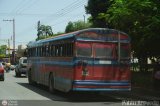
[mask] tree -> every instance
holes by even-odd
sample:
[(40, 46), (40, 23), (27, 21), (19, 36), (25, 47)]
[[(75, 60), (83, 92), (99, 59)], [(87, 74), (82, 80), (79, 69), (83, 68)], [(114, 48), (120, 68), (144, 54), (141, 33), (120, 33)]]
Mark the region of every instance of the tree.
[(114, 0), (113, 4), (111, 6), (105, 15), (106, 19), (106, 20), (112, 27), (123, 31), (127, 33), (131, 36), (132, 50), (133, 52), (134, 50), (136, 54), (135, 54), (143, 63), (146, 62), (146, 58), (149, 57), (160, 57), (160, 46), (158, 46), (159, 44), (160, 38), (159, 34), (160, 32), (159, 28), (160, 24), (160, 4), (158, 0)]
[(53, 34), (51, 26), (45, 25), (40, 25), (40, 21), (38, 21), (37, 30), (38, 34), (37, 32), (37, 39), (36, 40), (47, 38), (49, 36), (53, 36)]
[(6, 53), (7, 45), (1, 45), (0, 48), (0, 57), (6, 57)]
[(66, 33), (74, 31), (74, 27), (72, 22), (70, 21), (66, 27), (65, 31)]
[(88, 22), (86, 23), (83, 22), (85, 21), (78, 20), (80, 21), (73, 22), (69, 22), (67, 26), (66, 27), (65, 31), (66, 33), (75, 31), (87, 28), (88, 28), (92, 25)]
[(85, 7), (87, 14), (91, 14), (91, 16), (89, 20), (90, 20), (91, 23), (92, 21), (93, 27), (108, 27), (108, 24), (105, 19), (106, 19), (104, 14), (105, 14), (109, 7), (110, 7), (111, 3), (111, 1), (109, 0), (89, 0), (88, 3), (89, 4)]
[[(160, 27), (160, 5), (157, 0), (128, 0), (115, 0), (115, 2), (107, 12), (106, 16), (106, 20), (108, 20), (109, 24), (114, 28), (125, 31), (126, 32), (131, 36), (132, 40), (132, 46), (135, 51), (140, 54), (144, 54), (143, 55), (147, 53), (152, 54), (152, 55), (157, 53), (157, 49), (156, 52), (153, 52), (153, 48), (155, 48), (158, 39), (159, 40), (160, 40), (160, 36), (159, 35), (160, 31), (158, 27), (159, 25)], [(152, 41), (154, 40), (155, 42)], [(150, 46), (152, 45), (153, 47)], [(143, 46), (143, 51), (142, 49)], [(148, 48), (147, 46), (148, 44)]]

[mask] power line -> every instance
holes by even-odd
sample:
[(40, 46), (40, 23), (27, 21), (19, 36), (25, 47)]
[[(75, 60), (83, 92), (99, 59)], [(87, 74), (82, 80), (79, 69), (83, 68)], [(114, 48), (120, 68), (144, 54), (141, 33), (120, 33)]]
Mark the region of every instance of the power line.
[[(17, 9), (15, 13), (19, 13), (19, 11), (29, 4), (30, 0), (25, 0), (21, 6)], [(22, 0), (22, 1), (23, 1), (24, 0)]]
[(10, 14), (17, 10), (20, 4), (21, 5), (23, 3), (24, 3), (25, 0), (21, 0), (21, 3), (20, 1), (18, 5), (16, 5), (16, 6), (10, 13)]
[(18, 12), (21, 13), (25, 10), (31, 7), (31, 6), (37, 4), (35, 3), (39, 1), (37, 0), (34, 1), (30, 3), (30, 5), (26, 6), (22, 9), (20, 9), (22, 10)]
[[(67, 21), (67, 20), (71, 20), (76, 17), (71, 17), (73, 18), (68, 18), (64, 20), (59, 22), (60, 21), (57, 22), (50, 26), (53, 26), (58, 25)], [(82, 16), (82, 13), (81, 14)]]
[[(46, 17), (48, 15), (57, 16), (59, 14), (43, 14), (33, 13), (35, 14), (27, 13), (17, 13), (19, 14), (11, 13), (12, 14), (8, 13), (4, 13), (0, 12), (1, 17), (3, 17), (5, 15), (9, 15), (13, 16), (11, 15), (24, 16), (29, 16), (34, 17), (32, 16), (39, 17)], [(79, 13), (75, 14), (71, 14), (71, 16), (76, 16), (81, 14)]]
[[(43, 22), (45, 20), (46, 20), (48, 21), (44, 23), (47, 23), (53, 20), (54, 18), (54, 21), (59, 19), (59, 18), (68, 14), (74, 11), (83, 5), (84, 5), (84, 1), (86, 0), (81, 0), (83, 1), (75, 1), (65, 7), (54, 13), (45, 18), (39, 20)], [(26, 32), (31, 29), (32, 28), (27, 28), (27, 31)], [(55, 14), (59, 14), (56, 16)], [(54, 15), (55, 15), (55, 17), (53, 17)], [(62, 13), (60, 14), (57, 13)], [(51, 18), (53, 19), (50, 19)]]
[[(66, 15), (67, 14), (72, 12), (78, 8), (79, 5), (79, 8), (82, 4), (83, 3), (85, 2), (83, 0), (81, 1), (76, 2), (78, 1), (76, 1), (68, 5), (55, 13), (51, 15), (44, 19), (41, 19), (41, 21), (48, 20), (46, 23), (51, 21), (50, 17), (51, 19), (52, 17), (52, 21), (54, 19), (55, 21), (55, 18), (59, 19), (61, 17)], [(56, 17), (53, 17), (54, 14), (58, 14)], [(59, 14), (60, 12), (62, 14)]]
[(22, 7), (23, 9), (23, 6), (29, 1), (25, 0), (21, 0), (21, 2), (19, 2), (19, 4), (9, 13), (11, 14), (12, 13), (16, 13), (14, 14), (18, 13), (18, 12)]

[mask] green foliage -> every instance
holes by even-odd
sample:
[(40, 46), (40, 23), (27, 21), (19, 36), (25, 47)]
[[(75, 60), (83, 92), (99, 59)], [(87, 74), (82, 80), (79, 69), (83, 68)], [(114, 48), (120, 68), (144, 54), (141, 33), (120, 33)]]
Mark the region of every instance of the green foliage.
[(6, 57), (6, 53), (7, 45), (1, 45), (0, 48), (0, 57)]
[(72, 22), (69, 22), (67, 26), (66, 27), (65, 31), (66, 33), (74, 31), (74, 26)]
[(91, 24), (87, 22), (88, 23), (84, 23), (84, 21), (77, 21), (75, 22), (69, 22), (67, 26), (66, 27), (65, 32), (67, 33), (79, 30), (83, 29), (88, 28), (92, 25)]
[(56, 32), (58, 33), (51, 35), (53, 36), (40, 36), (40, 37), (36, 39), (36, 41), (49, 38), (63, 34), (65, 33), (63, 32)]
[(91, 16), (89, 20), (93, 25), (93, 27), (107, 27), (108, 25), (108, 24), (105, 17), (106, 12), (110, 6), (111, 5), (111, 1), (107, 0), (89, 0), (88, 3), (89, 4), (85, 7), (87, 14), (91, 14)]
[(114, 0), (113, 4), (111, 6), (105, 15), (106, 17), (106, 22), (107, 20), (112, 28), (114, 28), (125, 31), (127, 33), (131, 36), (132, 42), (132, 47), (133, 51), (135, 51), (137, 56), (140, 57), (142, 57), (147, 56), (145, 57), (159, 56), (160, 52), (160, 47), (157, 45), (159, 45), (160, 37), (159, 35), (160, 31), (159, 29), (160, 25), (160, 2), (157, 0)]
[(38, 25), (37, 30), (38, 34), (37, 32), (37, 39), (35, 40), (45, 39), (43, 38), (48, 38), (49, 36), (53, 36), (53, 34), (51, 26), (45, 25), (40, 25), (40, 21), (38, 21)]
[(65, 33), (63, 32), (58, 32), (52, 36), (57, 36)]

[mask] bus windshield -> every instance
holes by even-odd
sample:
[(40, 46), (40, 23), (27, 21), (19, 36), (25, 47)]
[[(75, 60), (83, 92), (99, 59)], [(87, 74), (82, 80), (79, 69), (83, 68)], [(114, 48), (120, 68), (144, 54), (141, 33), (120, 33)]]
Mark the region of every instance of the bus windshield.
[(109, 44), (96, 44), (95, 47), (95, 57), (102, 58), (112, 58), (113, 56), (113, 49), (111, 45)]
[(91, 57), (92, 55), (92, 48), (91, 44), (83, 43), (77, 43), (77, 56), (84, 57)]

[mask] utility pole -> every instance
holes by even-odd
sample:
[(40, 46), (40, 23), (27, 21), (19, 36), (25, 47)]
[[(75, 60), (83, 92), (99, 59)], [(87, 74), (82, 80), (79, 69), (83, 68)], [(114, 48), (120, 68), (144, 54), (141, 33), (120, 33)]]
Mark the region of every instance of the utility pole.
[(85, 15), (83, 15), (84, 19), (84, 28), (85, 26)]
[(2, 20), (4, 21), (8, 21), (13, 22), (13, 53), (12, 51), (13, 55), (13, 63), (15, 63), (15, 19), (10, 19), (12, 20)]
[(1, 27), (0, 29), (0, 40), (1, 38)]
[(9, 59), (9, 63), (11, 63), (10, 56), (10, 40), (8, 38), (8, 51)]

